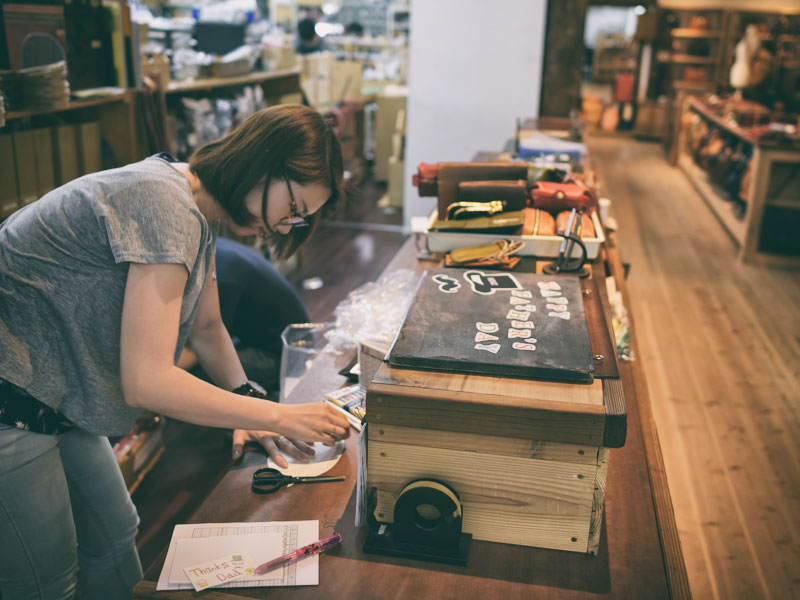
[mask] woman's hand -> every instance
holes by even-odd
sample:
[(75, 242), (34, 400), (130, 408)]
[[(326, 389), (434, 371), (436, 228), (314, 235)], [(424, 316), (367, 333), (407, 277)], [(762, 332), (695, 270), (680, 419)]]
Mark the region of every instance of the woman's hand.
[(233, 435), (232, 457), (235, 462), (242, 458), (244, 446), (247, 442), (253, 442), (262, 446), (266, 451), (271, 459), (280, 467), (287, 467), (288, 463), (282, 453), (289, 455), (304, 463), (309, 461), (308, 457), (316, 454), (313, 447), (301, 441), (294, 440), (273, 432), (235, 429)]
[(281, 411), (276, 429), (288, 437), (305, 441), (309, 443), (321, 442), (328, 446), (332, 446), (338, 441), (346, 439), (350, 433), (350, 426), (346, 417), (326, 402), (321, 402), (314, 404), (280, 405)]

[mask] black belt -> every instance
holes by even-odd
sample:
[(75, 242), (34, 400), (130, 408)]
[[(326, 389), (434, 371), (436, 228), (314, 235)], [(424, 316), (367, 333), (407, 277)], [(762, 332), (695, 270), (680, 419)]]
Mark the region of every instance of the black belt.
[(23, 389), (4, 379), (0, 378), (0, 423), (35, 433), (57, 435), (76, 427), (72, 422), (56, 410), (44, 404), (30, 395)]

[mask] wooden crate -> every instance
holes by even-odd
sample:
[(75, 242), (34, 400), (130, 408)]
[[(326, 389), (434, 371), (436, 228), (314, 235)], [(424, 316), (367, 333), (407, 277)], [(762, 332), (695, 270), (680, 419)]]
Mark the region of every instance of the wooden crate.
[(596, 380), (591, 384), (572, 384), (390, 368), (383, 364), (367, 391), (368, 451), (368, 490), (377, 489), (376, 520), (390, 524), (399, 491), (412, 479), (431, 478), (446, 482), (458, 492), (464, 511), (463, 527), (474, 539), (596, 554), (599, 543), (609, 448), (624, 443), (624, 415), (606, 413), (606, 396), (618, 396), (622, 389), (618, 379)]

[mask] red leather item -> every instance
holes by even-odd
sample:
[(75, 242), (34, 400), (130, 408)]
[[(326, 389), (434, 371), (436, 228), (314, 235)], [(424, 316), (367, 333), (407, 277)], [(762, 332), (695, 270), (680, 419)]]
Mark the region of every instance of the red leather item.
[(594, 200), (589, 188), (578, 184), (570, 183), (538, 182), (531, 187), (531, 198), (533, 207), (556, 213), (567, 210), (575, 209), (588, 212), (594, 207)]
[(614, 77), (614, 88), (613, 92), (615, 102), (634, 102), (634, 88), (636, 79), (634, 73), (616, 73)]
[(421, 162), (418, 166), (418, 174), (421, 179), (433, 179), (437, 178), (438, 174), (439, 167), (439, 163), (427, 163)]

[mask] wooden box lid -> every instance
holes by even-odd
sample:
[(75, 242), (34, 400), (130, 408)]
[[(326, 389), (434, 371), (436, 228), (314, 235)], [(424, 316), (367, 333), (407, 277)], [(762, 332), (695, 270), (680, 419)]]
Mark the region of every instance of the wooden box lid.
[(621, 383), (618, 379), (597, 379), (589, 384), (580, 384), (393, 368), (383, 363), (367, 390), (367, 422), (376, 426), (381, 424), (506, 437), (620, 448), (624, 444), (626, 431), (626, 416)]

